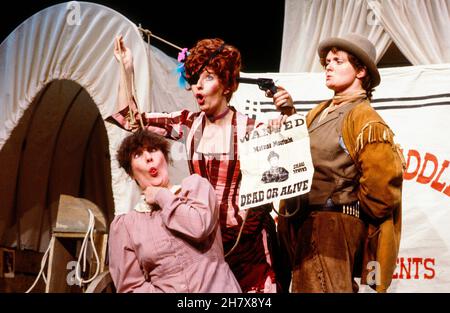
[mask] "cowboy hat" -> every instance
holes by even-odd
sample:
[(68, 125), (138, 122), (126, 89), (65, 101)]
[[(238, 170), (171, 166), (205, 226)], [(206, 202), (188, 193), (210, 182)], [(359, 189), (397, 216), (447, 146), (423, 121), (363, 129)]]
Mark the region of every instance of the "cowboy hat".
[(375, 87), (380, 84), (380, 75), (375, 62), (376, 56), (376, 50), (373, 44), (366, 38), (358, 34), (354, 33), (350, 33), (340, 37), (334, 37), (328, 38), (319, 43), (318, 52), (320, 58), (325, 58), (327, 54), (333, 46), (351, 54), (358, 58), (366, 67), (372, 79), (372, 87)]

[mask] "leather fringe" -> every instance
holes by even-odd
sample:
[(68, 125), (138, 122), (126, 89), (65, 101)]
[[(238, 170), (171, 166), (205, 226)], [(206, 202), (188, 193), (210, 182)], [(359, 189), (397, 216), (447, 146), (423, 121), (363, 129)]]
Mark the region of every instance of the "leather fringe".
[(394, 146), (394, 138), (393, 140), (394, 135), (392, 131), (390, 130), (388, 126), (381, 122), (377, 121), (370, 121), (364, 125), (364, 126), (361, 130), (356, 139), (355, 154), (357, 154), (363, 149), (365, 145), (373, 143), (382, 142), (387, 142)]

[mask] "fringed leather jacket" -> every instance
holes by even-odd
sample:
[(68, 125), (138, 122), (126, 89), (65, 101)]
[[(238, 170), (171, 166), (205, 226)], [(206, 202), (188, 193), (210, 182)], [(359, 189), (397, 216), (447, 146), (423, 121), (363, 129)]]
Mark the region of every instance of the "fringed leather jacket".
[[(405, 164), (404, 159), (398, 147), (394, 142), (394, 134), (381, 117), (373, 108), (368, 100), (364, 100), (355, 106), (345, 117), (342, 128), (342, 135), (344, 143), (360, 174), (358, 191), (357, 192), (361, 207), (369, 217), (368, 236), (365, 245), (363, 260), (363, 271), (361, 275), (361, 283), (367, 284), (367, 277), (375, 270), (380, 271), (375, 273), (376, 285), (369, 285), (378, 292), (385, 292), (390, 285), (395, 268), (399, 249), (401, 229), (401, 202), (403, 173)], [(307, 125), (310, 126), (315, 117), (319, 114), (329, 105), (331, 101), (324, 101), (307, 114)]]

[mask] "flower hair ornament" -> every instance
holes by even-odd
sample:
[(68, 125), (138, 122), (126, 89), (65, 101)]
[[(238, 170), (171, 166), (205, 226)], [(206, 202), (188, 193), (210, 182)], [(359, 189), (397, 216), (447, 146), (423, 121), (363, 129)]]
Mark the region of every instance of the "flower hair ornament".
[(189, 85), (193, 85), (197, 83), (200, 75), (204, 69), (211, 61), (215, 57), (224, 49), (226, 43), (224, 43), (218, 47), (202, 65), (195, 73), (190, 74), (188, 79), (186, 78), (185, 63), (188, 55), (190, 55), (187, 48), (183, 48), (181, 52), (178, 55), (178, 62), (182, 63), (177, 67), (177, 73), (179, 73), (179, 80), (178, 80), (180, 88), (185, 88), (189, 86)]
[(178, 54), (178, 59), (177, 57), (178, 62), (178, 66), (176, 70), (177, 73), (179, 77), (178, 82), (179, 87), (184, 89), (187, 88), (188, 84), (185, 74), (185, 62), (189, 54), (188, 48), (183, 48)]

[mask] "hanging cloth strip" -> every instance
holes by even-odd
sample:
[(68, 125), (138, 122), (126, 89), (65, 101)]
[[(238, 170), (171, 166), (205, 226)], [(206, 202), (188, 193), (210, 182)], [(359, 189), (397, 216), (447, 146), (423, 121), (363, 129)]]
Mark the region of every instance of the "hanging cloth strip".
[[(138, 101), (135, 90), (134, 81), (133, 79), (131, 87), (127, 82), (125, 85), (125, 90), (127, 99), (131, 99), (133, 98), (135, 102), (138, 115), (141, 117), (141, 113), (139, 108)], [(182, 48), (160, 37), (155, 35), (149, 30), (142, 28), (140, 23), (138, 29), (141, 33), (147, 35), (148, 44), (150, 44), (150, 37), (153, 37), (177, 49), (181, 51)], [(122, 74), (125, 74), (125, 69), (122, 56), (121, 56), (120, 61)], [(135, 124), (135, 118), (134, 114), (130, 114), (130, 120), (131, 124)], [(122, 50), (119, 41), (117, 44), (119, 48), (120, 54), (122, 55)], [(139, 119), (141, 128), (144, 129), (142, 118)], [(134, 112), (130, 106), (130, 112)]]
[[(141, 117), (141, 112), (140, 114), (139, 107), (137, 97), (135, 93), (134, 83), (134, 79), (133, 78), (131, 84), (133, 85), (130, 87), (127, 80), (125, 78), (125, 90), (128, 101), (130, 116), (130, 120), (131, 124), (135, 124), (135, 115), (133, 114), (134, 110), (132, 110), (131, 105), (131, 99), (134, 99), (136, 106), (137, 111), (140, 117)], [(122, 77), (125, 77), (125, 66), (123, 60), (121, 42), (120, 44), (120, 39), (117, 39), (117, 46), (119, 49), (120, 54), (121, 74)], [(139, 119), (141, 128), (144, 129), (142, 118)], [(131, 93), (130, 91), (131, 88)]]

